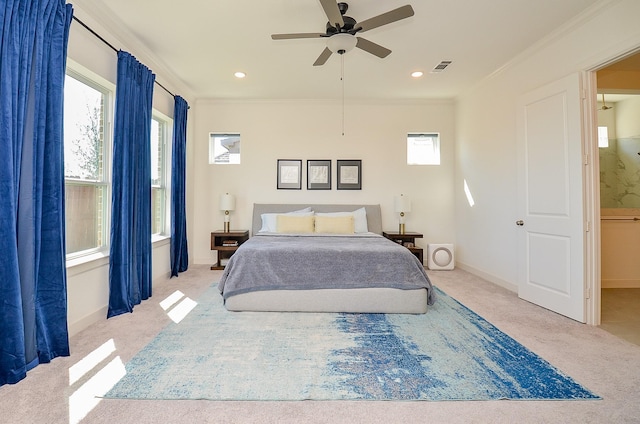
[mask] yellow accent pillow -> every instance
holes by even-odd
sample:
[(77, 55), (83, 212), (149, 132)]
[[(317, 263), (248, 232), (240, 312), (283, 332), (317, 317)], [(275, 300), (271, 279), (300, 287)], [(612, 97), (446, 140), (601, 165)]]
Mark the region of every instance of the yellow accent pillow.
[(277, 215), (276, 220), (276, 232), (281, 233), (314, 233), (314, 216), (281, 215)]
[(315, 233), (354, 234), (354, 218), (351, 214), (350, 216), (315, 216)]

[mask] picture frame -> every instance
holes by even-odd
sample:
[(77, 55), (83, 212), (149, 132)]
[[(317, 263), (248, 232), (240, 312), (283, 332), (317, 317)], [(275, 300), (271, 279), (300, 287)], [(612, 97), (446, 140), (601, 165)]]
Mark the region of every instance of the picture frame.
[(282, 159), (277, 159), (277, 189), (284, 189), (301, 190), (302, 172), (301, 173), (302, 160)]
[(362, 190), (362, 177), (361, 160), (337, 160), (337, 190)]
[(307, 190), (331, 190), (331, 160), (307, 160)]

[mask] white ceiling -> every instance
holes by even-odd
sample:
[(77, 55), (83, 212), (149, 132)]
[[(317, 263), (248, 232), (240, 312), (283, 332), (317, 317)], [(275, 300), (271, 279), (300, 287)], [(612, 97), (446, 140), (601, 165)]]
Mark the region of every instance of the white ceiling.
[[(108, 0), (85, 0), (83, 4), (97, 14), (126, 28), (199, 98), (252, 99), (334, 99), (342, 96), (340, 55), (333, 54), (324, 66), (314, 67), (313, 63), (325, 47), (325, 39), (271, 40), (272, 33), (323, 32), (327, 19), (318, 0)], [(504, 65), (524, 50), (562, 26), (599, 0), (350, 0), (347, 15), (361, 21), (410, 3), (416, 13), (413, 17), (365, 32), (359, 35), (393, 51), (383, 60), (357, 48), (344, 55), (344, 88), (346, 97), (356, 99), (424, 99), (453, 98)], [(442, 59), (454, 62), (443, 72), (438, 74), (429, 73)], [(417, 69), (425, 73), (421, 79), (413, 79), (408, 75)], [(248, 76), (241, 80), (234, 77), (234, 71), (244, 71)]]

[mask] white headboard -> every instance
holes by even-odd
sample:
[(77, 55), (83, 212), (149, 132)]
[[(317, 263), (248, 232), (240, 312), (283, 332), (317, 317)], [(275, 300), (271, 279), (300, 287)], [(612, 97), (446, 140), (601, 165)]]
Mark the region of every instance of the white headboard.
[(316, 212), (350, 212), (364, 207), (366, 211), (368, 231), (382, 235), (382, 227), (381, 210), (379, 204), (371, 205), (351, 205), (329, 204), (322, 204), (318, 205), (312, 204), (254, 204), (252, 224), (252, 235), (255, 235), (262, 227), (261, 214), (266, 213), (284, 213), (302, 209), (310, 206)]

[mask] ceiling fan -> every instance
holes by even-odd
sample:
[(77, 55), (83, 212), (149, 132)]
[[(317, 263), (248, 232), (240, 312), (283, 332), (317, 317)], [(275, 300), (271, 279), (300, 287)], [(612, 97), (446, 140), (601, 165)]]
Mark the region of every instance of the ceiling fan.
[(409, 4), (360, 22), (349, 16), (345, 15), (348, 9), (348, 4), (343, 2), (337, 3), (333, 0), (319, 0), (328, 20), (325, 33), (306, 33), (272, 34), (272, 40), (312, 38), (327, 38), (327, 45), (313, 65), (318, 66), (325, 64), (333, 53), (343, 54), (356, 47), (383, 59), (390, 54), (391, 50), (356, 35), (357, 34), (413, 16), (414, 12)]
[(604, 111), (613, 108), (612, 106), (607, 106), (605, 101), (604, 94), (603, 92), (602, 95), (602, 101), (603, 105), (602, 106), (599, 110), (603, 110)]

